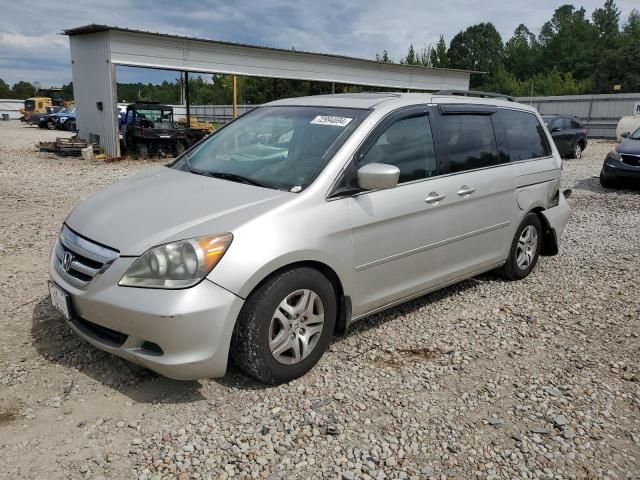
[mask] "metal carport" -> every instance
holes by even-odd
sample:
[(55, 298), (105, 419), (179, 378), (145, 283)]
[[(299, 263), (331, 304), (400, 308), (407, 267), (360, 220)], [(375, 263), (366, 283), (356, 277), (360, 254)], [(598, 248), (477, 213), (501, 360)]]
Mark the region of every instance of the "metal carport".
[(417, 90), (468, 89), (471, 71), (440, 69), (381, 63), (375, 61), (330, 54), (313, 53), (193, 38), (93, 24), (63, 31), (69, 37), (74, 91), (80, 137), (102, 144), (106, 153), (112, 156), (120, 155), (117, 125), (116, 65), (133, 66), (188, 72), (228, 74), (330, 82), (346, 84)]

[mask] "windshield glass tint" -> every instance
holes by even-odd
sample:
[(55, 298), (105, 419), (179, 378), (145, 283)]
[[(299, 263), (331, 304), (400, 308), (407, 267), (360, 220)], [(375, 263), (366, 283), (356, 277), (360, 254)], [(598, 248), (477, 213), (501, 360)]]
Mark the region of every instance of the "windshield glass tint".
[(222, 173), (242, 176), (269, 186), (294, 191), (298, 191), (309, 185), (368, 112), (366, 110), (323, 107), (260, 107), (246, 114), (212, 136), (188, 156), (189, 169), (211, 174)]

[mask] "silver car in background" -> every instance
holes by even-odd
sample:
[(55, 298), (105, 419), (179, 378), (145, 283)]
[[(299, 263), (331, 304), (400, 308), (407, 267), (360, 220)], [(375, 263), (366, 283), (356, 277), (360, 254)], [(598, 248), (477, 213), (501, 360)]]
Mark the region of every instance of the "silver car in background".
[(538, 113), (531, 107), (503, 99), (442, 94), (373, 93), (319, 96), (276, 101), (258, 108), (232, 122), (170, 164), (113, 185), (79, 204), (65, 221), (50, 258), (50, 299), (78, 335), (98, 347), (174, 379), (192, 379), (223, 376), (230, 356), (245, 372), (265, 382), (279, 384), (303, 375), (320, 359), (335, 333), (345, 333), (351, 321), (495, 268), (508, 280), (522, 279), (532, 271), (540, 255), (556, 255), (570, 211), (560, 187), (561, 159)]

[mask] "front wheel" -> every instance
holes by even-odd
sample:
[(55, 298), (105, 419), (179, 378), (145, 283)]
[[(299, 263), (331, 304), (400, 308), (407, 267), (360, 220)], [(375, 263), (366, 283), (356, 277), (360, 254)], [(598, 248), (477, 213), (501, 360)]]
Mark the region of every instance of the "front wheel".
[(511, 280), (519, 280), (524, 278), (530, 274), (537, 262), (542, 245), (542, 225), (538, 216), (534, 213), (528, 213), (516, 231), (506, 263), (500, 270), (501, 275), (506, 279)]
[(49, 130), (55, 130), (56, 128), (56, 126), (53, 120), (48, 120), (46, 126)]
[(309, 268), (295, 268), (275, 275), (266, 281), (249, 296), (239, 315), (234, 331), (231, 348), (231, 354), (236, 364), (248, 374), (265, 383), (278, 384), (288, 382), (305, 374), (315, 365), (329, 345), (335, 327), (337, 311), (336, 295), (333, 286), (325, 276), (317, 270)]

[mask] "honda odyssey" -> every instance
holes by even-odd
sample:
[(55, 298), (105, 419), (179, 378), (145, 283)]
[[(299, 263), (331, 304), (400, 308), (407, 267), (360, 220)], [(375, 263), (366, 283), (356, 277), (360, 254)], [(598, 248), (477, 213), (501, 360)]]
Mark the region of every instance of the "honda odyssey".
[(192, 379), (223, 376), (231, 357), (247, 373), (266, 383), (282, 383), (303, 375), (320, 359), (335, 334), (344, 334), (352, 321), (495, 268), (508, 280), (524, 279), (533, 269), (540, 255), (555, 255), (571, 211), (560, 188), (561, 158), (537, 110), (509, 99), (444, 92), (432, 94), (376, 93), (319, 96), (281, 100), (257, 108), (225, 126), (169, 164), (115, 184), (77, 205), (63, 224), (50, 258), (50, 299), (76, 333), (93, 345), (174, 379)]

